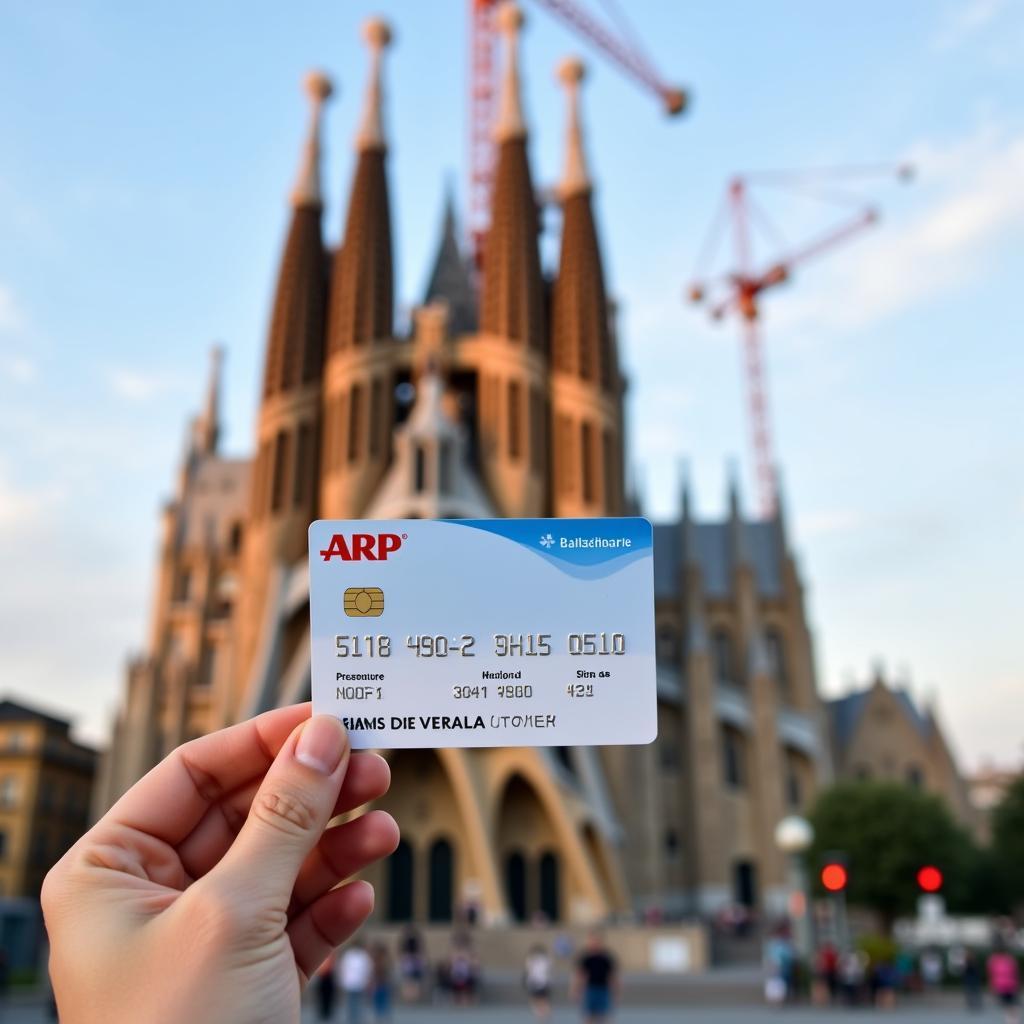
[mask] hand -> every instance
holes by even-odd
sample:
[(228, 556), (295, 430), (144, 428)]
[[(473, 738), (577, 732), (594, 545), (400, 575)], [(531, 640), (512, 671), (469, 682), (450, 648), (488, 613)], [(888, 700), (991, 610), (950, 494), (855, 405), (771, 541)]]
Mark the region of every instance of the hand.
[(366, 882), (337, 883), (393, 851), (400, 837), (393, 818), (377, 810), (327, 830), (328, 820), (385, 794), (391, 778), (387, 762), (373, 753), (352, 754), (343, 725), (331, 716), (310, 717), (309, 704), (282, 708), (181, 746), (146, 775), (54, 866), (43, 884), (42, 904), (51, 944), (51, 977), (62, 1023), (67, 1024), (278, 1024), (300, 1021), (300, 990), (326, 956), (361, 925), (373, 908), (373, 888)]

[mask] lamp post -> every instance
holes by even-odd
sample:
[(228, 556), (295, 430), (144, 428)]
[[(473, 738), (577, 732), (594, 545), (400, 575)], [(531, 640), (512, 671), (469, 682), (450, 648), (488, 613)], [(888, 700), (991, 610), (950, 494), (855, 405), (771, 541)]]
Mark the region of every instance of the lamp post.
[(814, 839), (814, 830), (810, 823), (802, 817), (794, 815), (782, 819), (777, 825), (774, 835), (775, 841), (780, 850), (787, 855), (789, 874), (789, 915), (793, 926), (795, 951), (802, 960), (807, 961), (813, 954), (809, 895), (805, 868), (802, 855), (809, 849)]

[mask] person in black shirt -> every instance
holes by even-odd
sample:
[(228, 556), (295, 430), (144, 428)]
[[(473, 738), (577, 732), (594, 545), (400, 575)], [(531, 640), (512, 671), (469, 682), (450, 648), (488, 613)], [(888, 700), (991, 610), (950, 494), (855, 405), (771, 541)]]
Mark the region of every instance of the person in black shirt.
[(580, 1000), (584, 1020), (591, 1024), (602, 1021), (610, 1015), (614, 1001), (618, 998), (619, 980), (615, 959), (605, 946), (601, 932), (594, 930), (589, 935), (584, 950), (578, 961), (574, 982), (574, 996)]

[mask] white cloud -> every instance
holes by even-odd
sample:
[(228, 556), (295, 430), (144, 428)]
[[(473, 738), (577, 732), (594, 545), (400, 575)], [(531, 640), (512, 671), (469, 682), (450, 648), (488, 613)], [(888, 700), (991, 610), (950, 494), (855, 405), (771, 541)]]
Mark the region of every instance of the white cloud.
[(0, 283), (0, 334), (7, 333), (12, 333), (21, 329), (24, 324), (24, 315), (17, 302), (13, 291), (10, 286)]
[(1009, 135), (986, 127), (971, 137), (948, 147), (926, 142), (913, 147), (907, 156), (919, 171), (921, 189), (926, 192), (924, 208), (901, 223), (883, 223), (866, 239), (835, 256), (820, 287), (788, 297), (772, 309), (772, 330), (793, 331), (861, 328), (937, 296), (968, 287), (989, 267), (1002, 248), (1015, 243), (1024, 227), (1024, 134)]
[(23, 384), (31, 382), (36, 378), (37, 370), (36, 364), (32, 360), (25, 356), (17, 354), (0, 354), (0, 374), (16, 384)]
[(946, 14), (932, 40), (933, 49), (943, 51), (953, 48), (995, 21), (1006, 5), (1006, 0), (958, 0), (947, 8)]
[(134, 402), (144, 402), (166, 389), (167, 382), (154, 375), (125, 368), (114, 368), (108, 372), (108, 382), (115, 395), (126, 400)]

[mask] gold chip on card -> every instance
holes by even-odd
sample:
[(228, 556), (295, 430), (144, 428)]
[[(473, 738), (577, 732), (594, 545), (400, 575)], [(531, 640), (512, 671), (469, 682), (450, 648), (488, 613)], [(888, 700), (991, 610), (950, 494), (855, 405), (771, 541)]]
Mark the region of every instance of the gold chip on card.
[(384, 594), (382, 589), (374, 587), (349, 587), (344, 592), (343, 602), (346, 615), (353, 617), (377, 617), (381, 615), (384, 609)]

